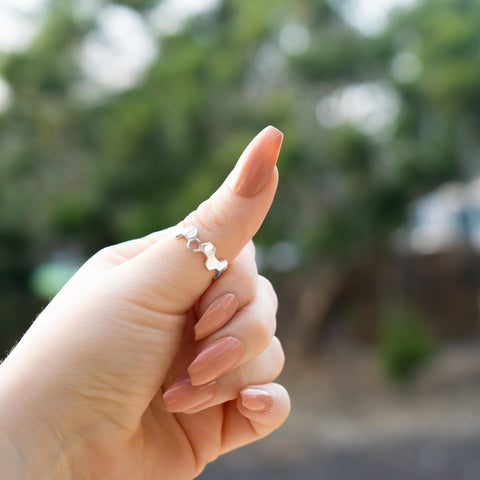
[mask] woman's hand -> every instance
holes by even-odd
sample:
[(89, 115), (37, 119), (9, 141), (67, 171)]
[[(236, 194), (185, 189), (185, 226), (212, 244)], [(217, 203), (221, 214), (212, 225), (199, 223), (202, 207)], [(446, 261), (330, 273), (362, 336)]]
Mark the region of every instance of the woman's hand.
[(273, 127), (267, 127), (252, 141), (225, 182), (215, 194), (185, 219), (184, 224), (197, 227), (199, 240), (215, 244), (217, 258), (229, 260), (229, 269), (212, 283), (212, 273), (205, 268), (205, 256), (189, 251), (185, 238), (175, 239), (170, 229), (101, 250), (84, 265), (41, 314), (0, 368), (0, 468), (6, 478), (65, 479), (193, 479), (211, 461), (221, 454), (267, 435), (284, 421), (289, 411), (289, 398), (284, 388), (272, 382), (280, 372), (284, 359), (281, 344), (274, 335), (277, 300), (271, 284), (257, 273), (251, 239), (260, 226), (273, 200), (278, 178), (275, 165), (283, 135)]

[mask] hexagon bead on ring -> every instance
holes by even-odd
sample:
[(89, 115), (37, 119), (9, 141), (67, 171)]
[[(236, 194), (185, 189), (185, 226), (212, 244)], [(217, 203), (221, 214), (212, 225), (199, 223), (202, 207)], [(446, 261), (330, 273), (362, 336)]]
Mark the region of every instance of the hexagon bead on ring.
[(197, 237), (198, 231), (196, 227), (190, 226), (185, 226), (180, 223), (174, 228), (172, 233), (177, 239), (182, 238), (187, 239), (187, 248), (194, 253), (202, 253), (206, 256), (205, 266), (209, 271), (216, 270), (216, 274), (214, 275), (214, 279), (218, 279), (220, 275), (224, 273), (228, 267), (228, 263), (226, 259), (218, 260), (215, 255), (216, 251), (215, 246), (210, 242), (202, 243)]

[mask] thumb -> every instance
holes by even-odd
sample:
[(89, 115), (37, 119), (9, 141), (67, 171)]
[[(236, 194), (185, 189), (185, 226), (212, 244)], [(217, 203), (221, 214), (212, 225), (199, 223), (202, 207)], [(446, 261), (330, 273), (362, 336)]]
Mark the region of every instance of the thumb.
[[(202, 243), (211, 242), (216, 247), (215, 255), (218, 260), (232, 261), (259, 229), (273, 201), (278, 181), (278, 173), (276, 163), (284, 135), (276, 128), (268, 126), (257, 135), (246, 148), (233, 170), (222, 185), (212, 196), (186, 217), (182, 224), (187, 227), (194, 227), (198, 230), (195, 236)], [(215, 272), (207, 270), (205, 263), (207, 257), (200, 252), (195, 253), (188, 249), (186, 238), (175, 238), (172, 230), (168, 236), (163, 232), (152, 236), (137, 240), (137, 250), (143, 251), (128, 261), (130, 273), (135, 276), (137, 286), (140, 281), (147, 295), (154, 295), (157, 300), (161, 299), (164, 313), (182, 313), (189, 309), (211, 283)], [(146, 246), (142, 249), (142, 241)]]

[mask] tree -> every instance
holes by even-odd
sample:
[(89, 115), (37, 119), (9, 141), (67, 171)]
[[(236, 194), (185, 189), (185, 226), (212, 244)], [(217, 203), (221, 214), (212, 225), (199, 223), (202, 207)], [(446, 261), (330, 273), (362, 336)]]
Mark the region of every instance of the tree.
[[(474, 0), (457, 2), (424, 0), (414, 10), (394, 16), (387, 31), (376, 37), (366, 37), (348, 25), (328, 1), (312, 2), (307, 0), (223, 1), (217, 7), (190, 18), (176, 33), (152, 32), (158, 53), (137, 83), (125, 90), (102, 91), (84, 72), (78, 54), (96, 31), (99, 14), (113, 3), (97, 1), (97, 12), (79, 15), (75, 2), (52, 0), (40, 34), (26, 51), (3, 56), (0, 70), (14, 92), (12, 105), (0, 118), (0, 273), (3, 339), (4, 349), (17, 334), (12, 322), (31, 320), (40, 303), (28, 285), (33, 269), (60, 250), (85, 258), (108, 243), (121, 241), (175, 223), (216, 188), (250, 138), (266, 124), (274, 124), (287, 133), (279, 165), (282, 180), (277, 200), (258, 238), (259, 244), (271, 245), (279, 240), (290, 242), (299, 249), (304, 269), (276, 279), (282, 290), (299, 276), (311, 291), (330, 291), (328, 300), (318, 295), (328, 307), (310, 306), (312, 328), (329, 316), (349, 317), (345, 304), (363, 321), (370, 322), (377, 300), (390, 286), (378, 283), (378, 271), (391, 260), (390, 240), (393, 231), (404, 221), (409, 203), (424, 191), (448, 179), (471, 176), (478, 146), (477, 136), (479, 100), (477, 58), (479, 8)], [(343, 292), (354, 271), (362, 273), (361, 285), (371, 285), (370, 308), (362, 313), (361, 303)], [(123, 1), (121, 5), (147, 22), (161, 1)], [(299, 312), (307, 300), (295, 298), (287, 302), (285, 313)], [(337, 299), (343, 297), (343, 306), (332, 315)]]

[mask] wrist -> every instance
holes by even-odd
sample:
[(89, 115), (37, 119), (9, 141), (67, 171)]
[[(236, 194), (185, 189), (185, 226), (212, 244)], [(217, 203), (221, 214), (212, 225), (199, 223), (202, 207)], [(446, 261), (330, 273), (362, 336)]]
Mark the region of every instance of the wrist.
[(50, 417), (37, 409), (35, 395), (30, 395), (36, 387), (27, 379), (28, 375), (22, 378), (21, 370), (17, 371), (12, 365), (1, 364), (0, 369), (0, 469), (2, 477), (11, 480), (54, 480), (58, 479), (67, 480), (71, 479), (69, 458), (71, 445), (64, 441), (59, 429)]
[(14, 442), (3, 428), (0, 428), (0, 467), (4, 475), (8, 478), (14, 480), (22, 480), (28, 478), (26, 471), (27, 467), (25, 459)]

